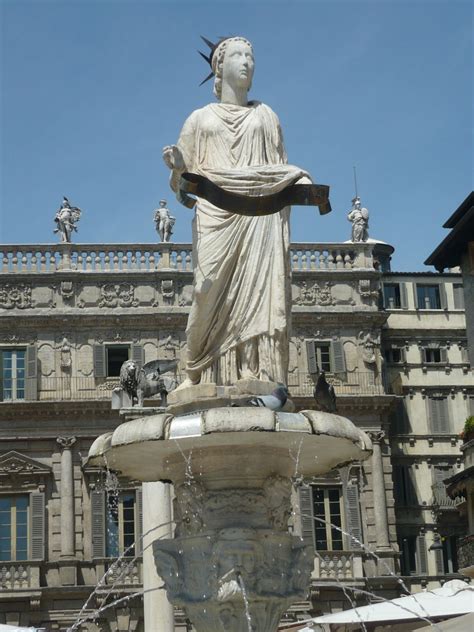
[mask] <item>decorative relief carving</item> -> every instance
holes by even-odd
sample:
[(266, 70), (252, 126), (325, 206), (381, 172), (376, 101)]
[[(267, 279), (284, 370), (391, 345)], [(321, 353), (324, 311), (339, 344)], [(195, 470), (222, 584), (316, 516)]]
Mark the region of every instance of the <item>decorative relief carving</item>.
[(371, 365), (376, 365), (377, 361), (378, 349), (380, 342), (379, 336), (373, 332), (369, 332), (361, 331), (358, 336), (359, 340), (359, 344), (361, 348), (362, 352), (362, 358), (365, 363)]
[(75, 289), (73, 281), (63, 280), (60, 284), (59, 292), (62, 297), (64, 302), (67, 303), (71, 302), (73, 298), (75, 293)]
[(75, 436), (63, 437), (65, 436), (60, 436), (58, 437), (57, 437), (56, 441), (61, 448), (62, 450), (66, 449), (70, 449), (69, 450), (73, 447), (77, 440)]
[(139, 302), (135, 297), (135, 288), (133, 284), (125, 282), (116, 284), (112, 283), (103, 284), (100, 289), (101, 297), (98, 303), (99, 307), (109, 307), (113, 308), (118, 307), (134, 307), (138, 306)]
[(174, 281), (171, 279), (165, 279), (161, 281), (161, 292), (164, 298), (170, 300), (174, 299), (175, 292)]
[(31, 285), (21, 284), (14, 285), (9, 283), (0, 284), (0, 308), (9, 309), (24, 309), (31, 308), (35, 305), (32, 299), (32, 290)]
[(379, 295), (380, 287), (380, 283), (371, 279), (360, 279), (358, 282), (358, 290), (360, 295), (363, 300), (374, 300), (378, 299)]
[(319, 305), (323, 306), (334, 305), (336, 302), (331, 291), (332, 283), (327, 281), (319, 284), (315, 282), (309, 286), (306, 281), (302, 281), (299, 287), (299, 295), (294, 302), (298, 305)]
[(64, 337), (61, 344), (60, 349), (60, 365), (63, 370), (68, 370), (72, 367), (71, 351), (71, 347), (67, 337)]
[(8, 485), (12, 487), (38, 484), (38, 477), (41, 482), (43, 476), (51, 474), (51, 468), (40, 463), (15, 451), (10, 451), (0, 456), (0, 478), (1, 486)]

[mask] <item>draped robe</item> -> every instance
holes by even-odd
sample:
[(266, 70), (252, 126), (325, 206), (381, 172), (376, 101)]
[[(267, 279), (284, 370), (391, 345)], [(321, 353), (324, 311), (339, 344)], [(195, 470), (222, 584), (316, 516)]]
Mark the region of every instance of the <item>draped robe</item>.
[[(194, 382), (212, 382), (223, 385), (232, 384), (238, 379), (247, 377), (286, 383), (288, 359), (288, 334), (290, 311), (289, 207), (271, 215), (252, 217), (230, 213), (198, 197), (193, 227), (194, 294), (187, 327), (187, 375)], [(287, 164), (278, 117), (268, 106), (258, 102), (252, 102), (245, 106), (226, 104), (211, 104), (192, 113), (185, 123), (178, 144), (184, 159), (186, 171), (203, 175), (227, 190), (247, 195), (265, 195), (277, 192), (308, 173)], [(179, 172), (173, 172), (171, 184), (175, 191), (178, 184)]]

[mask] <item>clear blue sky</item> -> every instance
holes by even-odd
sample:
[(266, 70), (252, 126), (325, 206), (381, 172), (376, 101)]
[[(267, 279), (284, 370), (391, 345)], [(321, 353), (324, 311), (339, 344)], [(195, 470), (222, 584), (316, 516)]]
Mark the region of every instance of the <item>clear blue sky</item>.
[(84, 210), (76, 242), (157, 241), (151, 215), (161, 197), (166, 197), (177, 218), (175, 241), (190, 241), (192, 213), (178, 204), (168, 186), (168, 172), (161, 158), (161, 147), (176, 141), (182, 124), (191, 111), (213, 100), (211, 81), (199, 88), (207, 69), (195, 50), (201, 48), (200, 33), (212, 39), (229, 34), (243, 34), (255, 44), (256, 68), (251, 97), (268, 103), (280, 116), (290, 162), (309, 170), (316, 181), (331, 185), (332, 214), (321, 218), (314, 208), (294, 208), (292, 215), (292, 241), (344, 241), (351, 235), (346, 215), (354, 192), (352, 167), (356, 164), (361, 200), (370, 210), (370, 235), (395, 245), (394, 270), (422, 270), (423, 262), (446, 233), (441, 225), (472, 188), (473, 171), (472, 114), (473, 64), (472, 3), (455, 0), (301, 1), (246, 2), (214, 1), (50, 1), (0, 0), (2, 29), (1, 86), (1, 148), (0, 241), (10, 243), (55, 243), (53, 218), (64, 194)]

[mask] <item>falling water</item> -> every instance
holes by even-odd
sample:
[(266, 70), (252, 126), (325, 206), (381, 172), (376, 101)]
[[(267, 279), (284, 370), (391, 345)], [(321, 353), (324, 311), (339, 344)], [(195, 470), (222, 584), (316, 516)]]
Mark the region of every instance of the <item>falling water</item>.
[(252, 622), (249, 605), (249, 602), (244, 580), (243, 579), (242, 575), (238, 570), (236, 572), (237, 581), (241, 589), (244, 603), (245, 613), (246, 618), (248, 627), (248, 632), (252, 632), (253, 628), (252, 626)]

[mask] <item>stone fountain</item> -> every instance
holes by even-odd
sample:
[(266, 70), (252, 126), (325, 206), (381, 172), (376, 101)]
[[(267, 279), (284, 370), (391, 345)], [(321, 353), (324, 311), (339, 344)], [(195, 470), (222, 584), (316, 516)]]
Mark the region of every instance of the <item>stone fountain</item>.
[[(276, 392), (277, 383), (287, 382), (290, 299), (289, 245), (289, 205), (318, 205), (321, 215), (329, 211), (328, 187), (313, 184), (307, 171), (287, 164), (278, 118), (267, 105), (247, 99), (255, 62), (251, 43), (235, 36), (211, 44), (208, 59), (215, 81), (213, 90), (219, 101), (194, 112), (185, 123), (178, 144), (165, 147), (162, 155), (171, 172), (171, 184), (182, 204), (196, 207), (193, 241), (194, 295), (187, 328), (186, 380), (169, 397), (167, 411), (125, 422), (112, 433), (99, 437), (90, 449), (89, 464), (104, 465), (134, 480), (173, 482), (175, 537), (153, 541), (155, 566), (165, 585), (169, 601), (184, 610), (198, 632), (272, 632), (289, 605), (306, 597), (315, 552), (289, 530), (293, 484), (370, 455), (370, 439), (347, 419), (328, 412), (307, 410), (295, 413), (290, 399), (276, 406), (268, 403), (268, 395)], [(149, 632), (160, 627), (152, 623)]]

